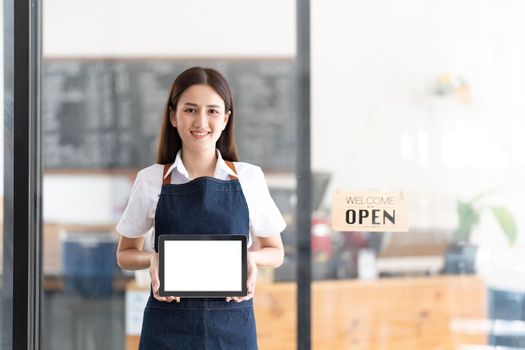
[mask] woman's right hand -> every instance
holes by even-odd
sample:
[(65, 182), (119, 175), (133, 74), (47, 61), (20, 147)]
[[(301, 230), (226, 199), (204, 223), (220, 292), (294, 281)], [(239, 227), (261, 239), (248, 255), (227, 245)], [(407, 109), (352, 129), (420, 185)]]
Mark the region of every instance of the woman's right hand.
[(150, 263), (149, 272), (150, 274), (153, 293), (154, 298), (160, 301), (173, 302), (171, 301), (175, 300), (180, 303), (180, 297), (168, 296), (170, 297), (163, 297), (159, 296), (160, 280), (159, 282), (158, 265), (159, 265), (158, 258), (158, 253), (152, 253), (150, 259)]

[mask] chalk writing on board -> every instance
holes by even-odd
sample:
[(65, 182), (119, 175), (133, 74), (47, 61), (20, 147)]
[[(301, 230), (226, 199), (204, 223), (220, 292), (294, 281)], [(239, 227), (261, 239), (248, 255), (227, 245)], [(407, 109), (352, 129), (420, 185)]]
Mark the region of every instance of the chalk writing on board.
[(293, 62), (281, 60), (261, 61), (200, 61), (194, 62), (172, 61), (104, 60), (96, 61), (48, 60), (44, 62), (43, 97), (43, 160), (45, 168), (141, 168), (155, 163), (157, 140), (165, 100), (174, 77), (190, 66), (197, 65), (216, 68), (224, 74), (231, 85), (236, 111), (236, 136), (241, 160), (259, 165), (268, 170), (286, 171), (294, 169), (295, 155), (295, 124), (293, 110), (292, 84)]

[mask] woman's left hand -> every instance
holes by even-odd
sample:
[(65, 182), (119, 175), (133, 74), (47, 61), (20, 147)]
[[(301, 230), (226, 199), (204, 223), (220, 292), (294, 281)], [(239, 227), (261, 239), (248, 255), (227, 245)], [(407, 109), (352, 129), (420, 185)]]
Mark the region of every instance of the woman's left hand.
[(234, 297), (226, 297), (226, 301), (235, 300), (233, 301), (239, 302), (253, 298), (254, 294), (258, 270), (255, 260), (254, 255), (253, 257), (252, 252), (248, 251), (247, 254), (247, 286), (248, 294), (243, 297), (232, 296)]

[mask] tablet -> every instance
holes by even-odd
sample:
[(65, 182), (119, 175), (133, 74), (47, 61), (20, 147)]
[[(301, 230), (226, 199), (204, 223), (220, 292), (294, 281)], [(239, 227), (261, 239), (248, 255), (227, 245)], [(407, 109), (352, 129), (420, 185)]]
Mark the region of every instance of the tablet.
[(214, 297), (247, 296), (247, 239), (246, 235), (224, 234), (166, 234), (158, 236), (159, 260), (159, 277), (160, 281), (159, 296), (194, 297)]

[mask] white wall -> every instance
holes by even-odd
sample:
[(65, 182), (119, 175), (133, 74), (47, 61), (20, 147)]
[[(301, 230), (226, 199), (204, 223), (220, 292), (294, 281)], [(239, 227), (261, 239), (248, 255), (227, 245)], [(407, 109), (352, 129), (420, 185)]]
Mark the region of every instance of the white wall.
[(43, 214), (45, 222), (55, 223), (87, 225), (110, 225), (117, 222), (127, 202), (132, 182), (127, 176), (95, 175), (66, 175), (52, 174), (44, 176), (43, 183)]
[(190, 1), (174, 0), (127, 1), (123, 0), (79, 0), (75, 1), (57, 0), (47, 0), (43, 2), (44, 8), (44, 55), (55, 57), (125, 56), (138, 57), (220, 57), (293, 57), (295, 53), (295, 1), (287, 0), (267, 0), (263, 1), (243, 0), (194, 0)]

